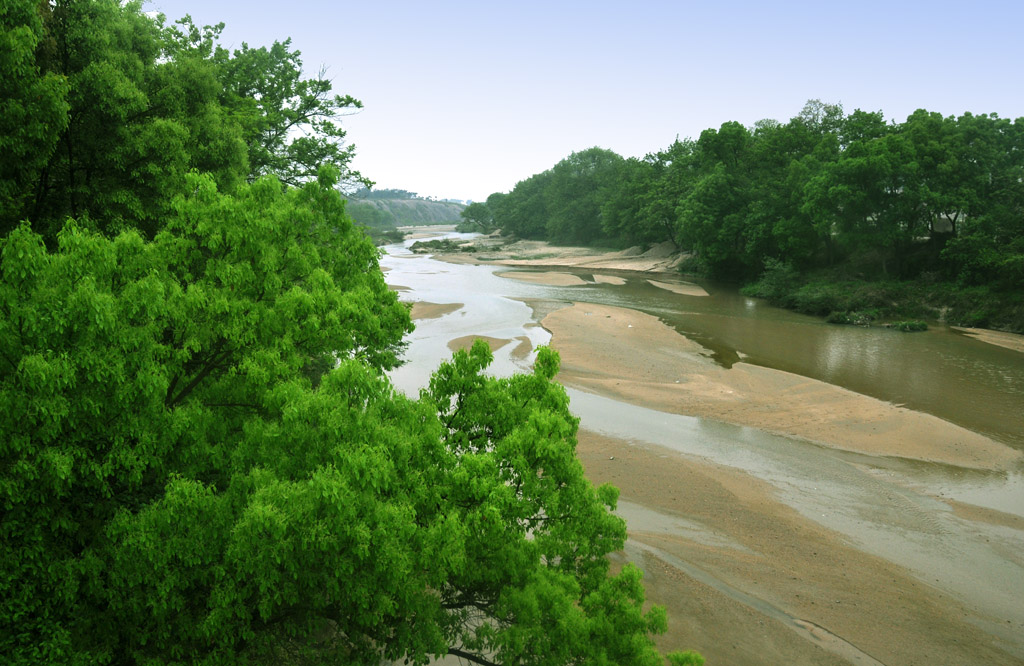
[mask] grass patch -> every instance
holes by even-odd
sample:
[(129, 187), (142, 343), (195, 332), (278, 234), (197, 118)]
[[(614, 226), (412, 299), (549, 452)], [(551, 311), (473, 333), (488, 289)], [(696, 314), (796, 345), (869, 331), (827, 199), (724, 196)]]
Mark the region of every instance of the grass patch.
[(900, 321), (887, 324), (885, 326), (903, 332), (919, 332), (928, 330), (928, 326), (925, 322), (916, 320), (910, 321)]

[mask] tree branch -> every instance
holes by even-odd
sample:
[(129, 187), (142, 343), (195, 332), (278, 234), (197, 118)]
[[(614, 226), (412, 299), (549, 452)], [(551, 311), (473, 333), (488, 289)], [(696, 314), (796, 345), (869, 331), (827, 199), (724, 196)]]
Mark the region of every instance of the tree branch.
[(448, 647), (448, 654), (454, 656), (465, 659), (473, 663), (480, 664), (484, 666), (498, 666), (497, 662), (490, 661), (471, 653), (455, 648)]

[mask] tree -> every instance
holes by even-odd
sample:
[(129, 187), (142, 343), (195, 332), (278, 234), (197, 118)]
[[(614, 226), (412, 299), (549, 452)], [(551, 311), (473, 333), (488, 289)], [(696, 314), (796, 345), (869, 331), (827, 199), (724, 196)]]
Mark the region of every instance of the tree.
[(4, 154), (18, 159), (5, 160), (0, 170), (0, 233), (6, 233), (26, 219), (53, 244), (67, 217), (112, 235), (129, 226), (152, 238), (160, 229), (190, 169), (211, 174), (223, 193), (267, 173), (292, 186), (315, 178), (320, 165), (334, 165), (346, 186), (366, 181), (349, 167), (354, 147), (345, 145), (338, 117), (362, 105), (350, 97), (331, 94), (331, 83), (322, 75), (304, 79), (300, 55), (287, 40), (266, 48), (243, 47), (232, 53), (217, 44), (223, 25), (196, 27), (188, 16), (171, 26), (142, 12), (142, 3), (111, 0), (58, 0), (51, 4), (14, 0), (4, 5), (4, 55), (0, 65), (6, 92), (2, 122)]
[(546, 231), (546, 226), (549, 215), (546, 200), (546, 191), (551, 178), (551, 171), (548, 170), (519, 182), (507, 196), (502, 199), (498, 207), (489, 207), (492, 212), (495, 226), (502, 229), (505, 234), (532, 239), (544, 238)]
[(14, 227), (26, 210), (33, 197), (32, 187), (47, 164), (68, 121), (68, 88), (66, 80), (46, 68), (54, 46), (46, 34), (40, 3), (30, 0), (9, 0), (0, 7), (0, 79), (5, 93), (0, 98), (0, 153), (5, 157), (0, 163), (0, 235)]
[(552, 168), (550, 180), (545, 188), (546, 207), (549, 213), (546, 225), (548, 238), (554, 242), (589, 244), (604, 237), (600, 216), (601, 207), (608, 198), (623, 160), (620, 156), (608, 150), (596, 147), (573, 153)]
[(460, 230), (484, 232), (490, 231), (493, 227), (493, 218), (489, 208), (486, 203), (480, 202), (471, 202), (460, 214), (464, 222), (459, 225)]
[(334, 95), (324, 69), (314, 78), (302, 78), (301, 52), (292, 50), (290, 39), (269, 47), (253, 48), (245, 43), (229, 56), (226, 49), (218, 48), (212, 57), (219, 66), (226, 96), (225, 105), (237, 111), (243, 120), (243, 137), (248, 148), (250, 180), (268, 174), (276, 176), (283, 184), (296, 185), (315, 177), (320, 165), (332, 165), (345, 175), (345, 186), (352, 189), (360, 185), (368, 187), (373, 183), (351, 169), (355, 146), (345, 144), (346, 133), (338, 123), (339, 117), (362, 107), (362, 103), (349, 95)]
[(229, 195), (217, 192), (213, 177), (192, 175), (173, 204), (174, 215), (151, 242), (130, 229), (111, 239), (68, 222), (53, 251), (25, 224), (0, 241), (0, 546), (0, 649), (11, 663), (370, 663), (403, 658), (423, 664), (429, 655), (456, 654), (481, 663), (662, 663), (647, 634), (665, 628), (663, 611), (642, 612), (643, 591), (636, 568), (610, 578), (606, 554), (623, 546), (624, 523), (609, 513), (616, 491), (591, 487), (574, 455), (576, 426), (564, 390), (552, 380), (559, 367), (555, 353), (541, 349), (533, 373), (499, 380), (483, 375), (491, 354), (482, 343), (442, 365), (418, 401), (396, 394), (381, 371), (395, 365), (403, 334), (411, 328), (407, 311), (383, 282), (374, 248), (345, 215), (334, 171), (326, 166), (318, 180), (292, 190), (268, 176)]
[(735, 122), (726, 122), (717, 130), (705, 130), (697, 141), (695, 159), (700, 175), (686, 199), (679, 203), (680, 235), (684, 247), (693, 250), (712, 275), (720, 277), (748, 277), (759, 272), (760, 267), (747, 234), (747, 227), (752, 196), (752, 163), (749, 156), (752, 140), (749, 130)]
[(678, 245), (679, 225), (677, 210), (680, 202), (690, 194), (696, 177), (694, 161), (694, 141), (677, 139), (666, 149), (647, 156), (642, 160), (631, 158), (622, 163), (618, 177), (610, 188), (608, 197), (602, 208), (602, 222), (605, 232), (629, 244), (671, 242)]

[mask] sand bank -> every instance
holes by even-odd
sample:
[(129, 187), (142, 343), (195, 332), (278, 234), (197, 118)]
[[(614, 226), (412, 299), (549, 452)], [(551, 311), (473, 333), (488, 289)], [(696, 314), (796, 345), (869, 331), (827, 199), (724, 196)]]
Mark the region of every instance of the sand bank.
[(549, 313), (541, 322), (552, 334), (552, 346), (559, 351), (563, 362), (559, 381), (628, 402), (667, 412), (706, 417), (807, 439), (830, 446), (872, 455), (901, 457), (983, 469), (1001, 469), (1021, 459), (1021, 455), (1005, 445), (935, 417), (892, 405), (836, 386), (783, 371), (738, 362), (727, 370), (706, 357), (702, 348), (652, 316), (626, 309), (590, 304), (577, 304)]
[(503, 339), (486, 336), (468, 335), (448, 341), (448, 346), (451, 351), (456, 351), (471, 348), (475, 341), (478, 339), (484, 340), (488, 345), (492, 353), (502, 348), (511, 343), (516, 342), (516, 346), (510, 353), (511, 358), (519, 360), (527, 357), (532, 350), (532, 344), (528, 336), (519, 336), (513, 339)]
[(630, 542), (626, 554), (644, 568), (648, 600), (667, 607), (670, 631), (657, 641), (662, 649), (697, 649), (713, 664), (957, 664), (1015, 664), (1016, 658), (995, 646), (992, 637), (974, 624), (975, 610), (929, 586), (902, 567), (859, 550), (837, 534), (810, 521), (778, 500), (772, 486), (741, 472), (652, 448), (637, 446), (581, 430), (577, 452), (589, 478), (596, 483), (611, 483), (621, 489), (621, 513), (628, 521)]
[(951, 327), (956, 330), (972, 336), (983, 342), (999, 346), (1016, 351), (1024, 353), (1024, 336), (1017, 334), (999, 331), (995, 331), (986, 329), (959, 327)]
[(526, 282), (551, 286), (580, 286), (588, 284), (585, 280), (573, 274), (560, 272), (538, 272), (516, 271), (495, 272), (495, 276)]
[(413, 303), (410, 315), (413, 320), (434, 319), (458, 310), (465, 306), (461, 303), (443, 304), (438, 304), (418, 301)]
[[(563, 272), (550, 272), (504, 271), (495, 273), (496, 276), (510, 279), (514, 279), (526, 282), (551, 286), (580, 286), (590, 284), (605, 284), (617, 286), (625, 285), (626, 281), (624, 277), (601, 274), (592, 274), (593, 281), (589, 282), (575, 274)], [(697, 285), (692, 285), (698, 289)]]
[(709, 296), (708, 292), (702, 287), (696, 284), (687, 282), (664, 282), (652, 280), (646, 282), (654, 286), (677, 294), (691, 296)]

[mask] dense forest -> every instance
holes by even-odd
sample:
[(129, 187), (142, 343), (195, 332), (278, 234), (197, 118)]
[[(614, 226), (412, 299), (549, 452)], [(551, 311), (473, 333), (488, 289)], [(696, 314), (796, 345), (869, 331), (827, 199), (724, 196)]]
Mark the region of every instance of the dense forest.
[[(219, 45), (220, 28), (148, 16), (140, 3), (111, 0), (5, 0), (0, 6), (0, 456), (0, 649), (5, 664), (376, 664), (389, 659), (424, 665), (432, 655), (456, 655), (478, 664), (664, 664), (649, 636), (666, 628), (663, 609), (644, 609), (640, 571), (631, 565), (612, 576), (606, 556), (625, 540), (624, 522), (610, 513), (618, 492), (589, 484), (575, 455), (576, 429), (553, 351), (540, 349), (533, 372), (502, 380), (485, 375), (491, 352), (482, 343), (445, 361), (415, 400), (396, 393), (383, 373), (397, 364), (410, 314), (383, 282), (377, 251), (348, 215), (340, 192), (368, 182), (348, 166), (353, 154), (337, 119), (360, 102), (337, 94), (322, 76), (304, 78), (300, 54), (287, 42), (229, 50)], [(701, 663), (699, 655), (673, 654), (671, 664)]]
[(639, 159), (625, 159), (609, 150), (593, 148), (574, 153), (548, 170), (519, 182), (509, 193), (496, 193), (464, 211), (466, 228), (494, 229), (523, 238), (547, 239), (555, 243), (624, 246), (670, 241), (693, 256), (686, 269), (717, 279), (750, 284), (748, 292), (815, 314), (862, 320), (899, 311), (924, 316), (946, 315), (951, 322), (1024, 331), (1024, 118), (1011, 121), (992, 114), (949, 117), (919, 109), (902, 123), (886, 122), (882, 112), (855, 111), (847, 115), (840, 106), (814, 101), (786, 123), (764, 120), (749, 128), (732, 121)]

